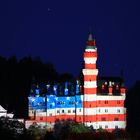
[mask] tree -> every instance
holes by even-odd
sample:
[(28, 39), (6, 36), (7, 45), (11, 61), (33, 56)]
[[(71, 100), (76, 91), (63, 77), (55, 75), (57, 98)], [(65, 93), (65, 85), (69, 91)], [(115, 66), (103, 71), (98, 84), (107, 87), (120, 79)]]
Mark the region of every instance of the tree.
[(31, 124), (33, 125), (29, 125), (31, 126), (27, 129), (26, 134), (27, 132), (27, 137), (31, 140), (43, 140), (46, 134), (47, 130), (43, 128), (41, 128), (41, 126), (36, 123)]
[(24, 128), (25, 128), (24, 124), (20, 122), (17, 120), (12, 120), (6, 117), (0, 117), (0, 137), (4, 137), (6, 139), (16, 139), (23, 135), (24, 133)]

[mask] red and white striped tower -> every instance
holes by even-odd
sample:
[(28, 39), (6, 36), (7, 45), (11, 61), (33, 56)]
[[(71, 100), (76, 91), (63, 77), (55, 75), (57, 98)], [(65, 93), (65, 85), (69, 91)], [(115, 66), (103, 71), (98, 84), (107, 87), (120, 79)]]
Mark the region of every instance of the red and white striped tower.
[(98, 69), (96, 69), (97, 51), (95, 40), (92, 38), (92, 34), (90, 32), (88, 39), (86, 48), (84, 54), (84, 61), (85, 63), (83, 71), (84, 79), (84, 90), (83, 107), (83, 116), (85, 125), (90, 126), (92, 125), (96, 130), (96, 103), (97, 85), (97, 81)]

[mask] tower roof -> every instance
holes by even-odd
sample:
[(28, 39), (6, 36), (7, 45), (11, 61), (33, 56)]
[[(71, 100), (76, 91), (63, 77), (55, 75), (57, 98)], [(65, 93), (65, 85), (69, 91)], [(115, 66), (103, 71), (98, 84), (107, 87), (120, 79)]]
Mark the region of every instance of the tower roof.
[(91, 32), (90, 32), (88, 36), (88, 39), (86, 49), (95, 49), (96, 47), (96, 43), (95, 38), (94, 40)]
[(88, 40), (88, 41), (92, 41), (93, 40), (92, 35), (92, 33), (89, 33)]

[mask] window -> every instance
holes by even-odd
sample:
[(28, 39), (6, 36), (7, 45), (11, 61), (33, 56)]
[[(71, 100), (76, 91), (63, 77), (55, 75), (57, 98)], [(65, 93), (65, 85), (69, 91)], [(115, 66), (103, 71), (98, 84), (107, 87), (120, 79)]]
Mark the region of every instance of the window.
[(40, 117), (40, 120), (43, 120), (43, 117)]
[(59, 105), (60, 105), (60, 102), (56, 103)]
[(58, 111), (57, 109), (57, 113), (60, 113), (59, 109)]
[(117, 109), (117, 113), (120, 113), (120, 109)]
[(68, 113), (71, 113), (71, 110), (68, 110)]
[(62, 113), (64, 113), (64, 110), (62, 110)]
[(115, 129), (118, 129), (118, 126), (116, 124)]
[(118, 121), (119, 120), (116, 116), (116, 118), (114, 118), (114, 121)]
[(105, 112), (108, 112), (108, 109), (105, 109)]
[(74, 113), (77, 111), (73, 110), (73, 114)]
[(73, 101), (69, 101), (69, 104), (75, 104), (75, 102)]
[(106, 126), (105, 124), (105, 128), (108, 128), (107, 124)]
[(98, 109), (98, 112), (100, 112), (100, 109)]
[(79, 109), (79, 112), (81, 112), (81, 109)]
[(105, 104), (108, 104), (108, 101), (105, 101)]
[(106, 121), (106, 118), (104, 117), (101, 118), (102, 121)]
[(101, 127), (103, 126), (99, 125), (99, 129), (103, 128)]
[(117, 104), (120, 104), (120, 101), (117, 101)]

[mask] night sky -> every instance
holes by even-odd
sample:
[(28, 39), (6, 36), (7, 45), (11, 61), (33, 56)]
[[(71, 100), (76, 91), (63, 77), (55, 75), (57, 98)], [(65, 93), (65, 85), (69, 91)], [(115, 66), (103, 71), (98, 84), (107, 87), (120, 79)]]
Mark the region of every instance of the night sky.
[(86, 46), (86, 42), (88, 37), (89, 29), (92, 29), (93, 34), (96, 39), (97, 46), (98, 50), (98, 62), (99, 74), (105, 76), (120, 76), (121, 71), (123, 70), (124, 74), (125, 83), (127, 87), (132, 86), (135, 82), (135, 81), (140, 79), (140, 64), (139, 66), (140, 56), (140, 4), (139, 0), (43, 0), (27, 0), (29, 1), (23, 0), (4, 0), (0, 2), (0, 55), (8, 58), (11, 56), (16, 55), (19, 60), (25, 56), (30, 56), (34, 57), (39, 56), (43, 62), (52, 62), (59, 73), (64, 73), (66, 72), (71, 73), (75, 76), (78, 76), (82, 67), (83, 57), (83, 52)]

